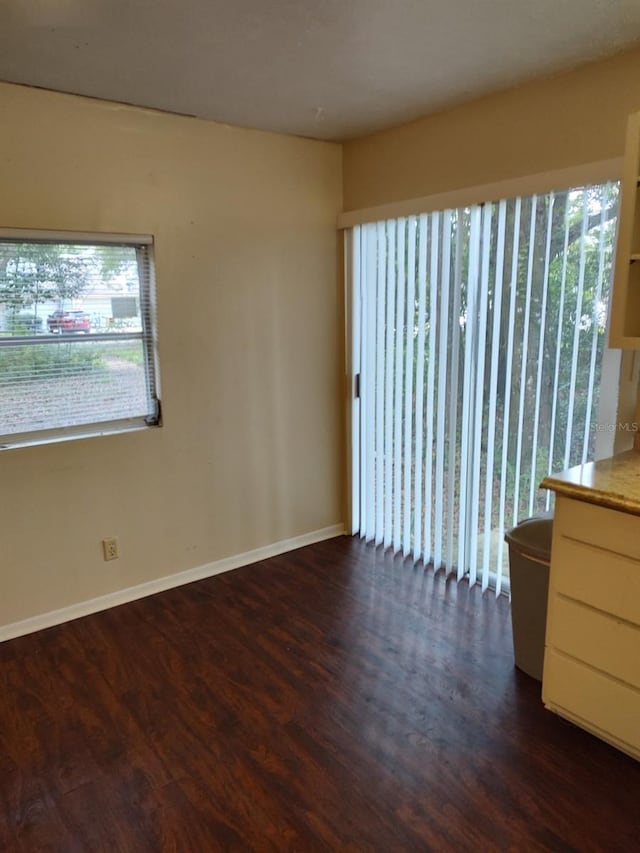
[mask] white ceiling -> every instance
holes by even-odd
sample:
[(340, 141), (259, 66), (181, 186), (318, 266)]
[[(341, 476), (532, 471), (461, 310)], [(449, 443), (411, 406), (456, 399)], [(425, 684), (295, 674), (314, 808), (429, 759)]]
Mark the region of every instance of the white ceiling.
[(0, 7), (0, 79), (197, 116), (233, 124), (327, 139), (353, 138), (519, 82), (617, 52), (640, 40), (640, 0), (2, 0)]

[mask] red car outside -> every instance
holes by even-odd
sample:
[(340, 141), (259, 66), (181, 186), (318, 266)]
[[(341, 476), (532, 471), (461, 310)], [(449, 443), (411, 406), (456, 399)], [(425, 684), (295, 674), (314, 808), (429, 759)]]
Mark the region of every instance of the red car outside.
[(78, 332), (88, 334), (91, 329), (89, 316), (84, 311), (71, 311), (57, 310), (47, 317), (47, 324), (49, 332), (61, 334)]

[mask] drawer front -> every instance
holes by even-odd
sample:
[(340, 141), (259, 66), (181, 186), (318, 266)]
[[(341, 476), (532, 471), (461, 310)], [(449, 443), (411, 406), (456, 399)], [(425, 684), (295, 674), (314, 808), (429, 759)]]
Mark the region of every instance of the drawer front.
[(640, 689), (640, 628), (601, 613), (572, 600), (557, 596), (552, 600), (550, 613), (551, 625), (547, 640), (550, 645), (596, 668), (612, 675)]
[(630, 514), (598, 506), (581, 501), (564, 498), (559, 496), (556, 504), (554, 529), (561, 529), (563, 534), (572, 538), (628, 557), (640, 561), (640, 516)]
[(559, 711), (565, 710), (580, 721), (623, 743), (635, 754), (640, 754), (640, 692), (597, 672), (578, 662), (564, 656), (552, 649), (546, 649), (543, 688), (543, 702)]
[(573, 598), (633, 623), (640, 624), (640, 564), (631, 558), (567, 538), (558, 529), (554, 533), (552, 552), (552, 566), (551, 579), (552, 591)]

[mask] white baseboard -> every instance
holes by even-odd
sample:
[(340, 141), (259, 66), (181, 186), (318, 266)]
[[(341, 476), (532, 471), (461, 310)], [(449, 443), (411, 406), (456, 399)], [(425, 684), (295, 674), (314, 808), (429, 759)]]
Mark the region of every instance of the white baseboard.
[(305, 546), (342, 535), (346, 532), (343, 524), (338, 524), (255, 549), (251, 551), (229, 557), (184, 571), (110, 593), (38, 615), (16, 622), (0, 626), (0, 642), (31, 633), (160, 592), (257, 562)]

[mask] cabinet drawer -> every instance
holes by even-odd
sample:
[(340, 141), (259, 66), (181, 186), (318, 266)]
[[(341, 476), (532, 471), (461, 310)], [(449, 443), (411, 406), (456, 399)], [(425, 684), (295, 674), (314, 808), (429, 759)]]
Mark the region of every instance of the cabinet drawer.
[(554, 529), (569, 537), (619, 554), (640, 561), (640, 516), (622, 512), (576, 500), (558, 497), (555, 514)]
[(640, 624), (640, 563), (626, 556), (567, 538), (557, 529), (553, 540), (551, 581), (552, 591), (573, 598), (633, 623)]
[(575, 721), (597, 730), (596, 733), (619, 742), (633, 754), (640, 755), (640, 692), (595, 671), (586, 666), (551, 649), (546, 649), (543, 688), (543, 702), (561, 712), (566, 711), (568, 716), (575, 717)]
[(589, 608), (579, 603), (556, 595), (551, 603), (549, 615), (550, 625), (548, 644), (596, 668), (604, 671), (640, 689), (640, 628), (634, 626)]

